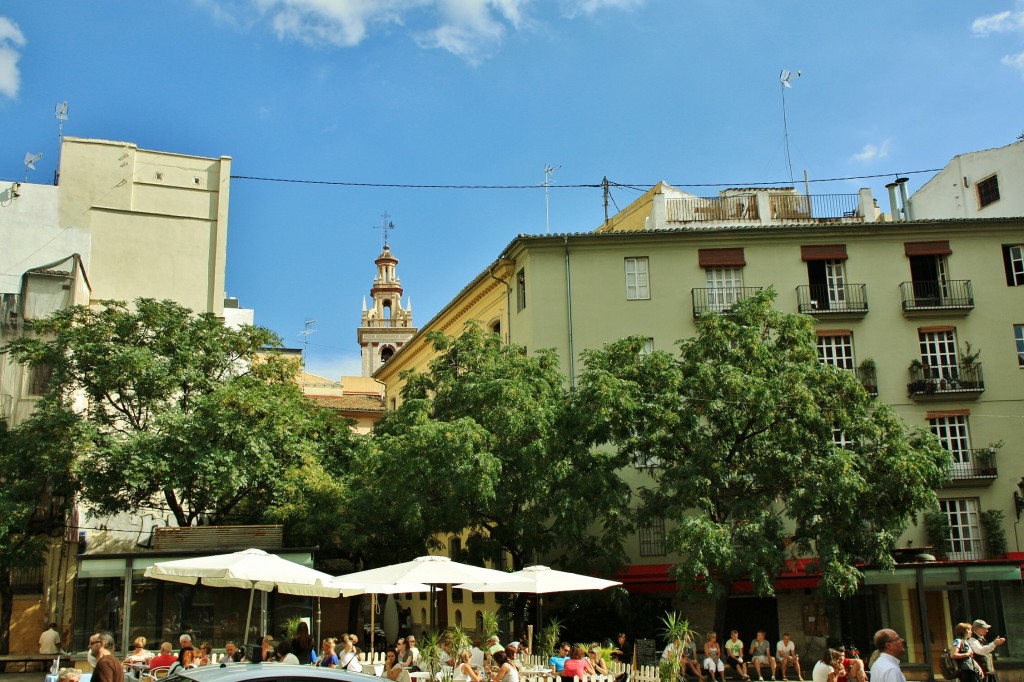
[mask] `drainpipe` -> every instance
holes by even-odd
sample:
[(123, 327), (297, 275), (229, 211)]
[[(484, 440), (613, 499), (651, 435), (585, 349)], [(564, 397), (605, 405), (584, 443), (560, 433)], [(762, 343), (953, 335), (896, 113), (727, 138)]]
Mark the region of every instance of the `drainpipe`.
[(570, 390), (574, 391), (575, 387), (574, 354), (573, 331), (571, 299), (571, 284), (570, 257), (568, 247), (568, 240), (566, 235), (563, 236), (565, 258), (566, 278), (567, 316), (568, 344), (568, 364), (570, 384)]
[[(506, 286), (506, 311), (507, 323), (505, 338), (506, 336), (506, 343), (511, 343), (511, 296), (512, 288), (507, 280), (499, 278), (493, 274), (493, 264), (488, 270), (488, 275), (492, 278)], [(513, 267), (512, 271), (514, 272), (515, 268)]]
[(905, 221), (910, 221), (914, 219), (906, 185), (909, 178), (903, 177), (901, 178), (897, 178), (896, 183), (899, 187), (901, 200), (903, 207)]
[(898, 206), (896, 194), (896, 190), (897, 184), (895, 182), (886, 184), (886, 189), (888, 190), (890, 207), (893, 221), (898, 223), (901, 219), (901, 215)]

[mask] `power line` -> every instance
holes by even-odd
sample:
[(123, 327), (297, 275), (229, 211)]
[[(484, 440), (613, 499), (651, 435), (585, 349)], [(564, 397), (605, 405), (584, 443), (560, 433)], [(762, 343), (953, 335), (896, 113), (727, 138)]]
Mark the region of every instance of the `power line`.
[[(265, 177), (260, 176), (232, 175), (230, 179), (281, 183), (352, 187), (413, 189), (495, 190), (543, 190), (547, 188), (560, 189), (589, 189), (602, 188), (604, 183), (562, 184), (500, 185), (382, 183)], [(876, 174), (815, 179), (808, 179), (809, 183), (818, 183), (896, 177), (907, 175), (939, 172), (942, 168), (927, 169)], [(668, 183), (677, 187), (747, 187), (792, 184), (787, 180), (771, 181), (739, 181), (708, 183)], [(627, 183), (609, 182), (615, 186), (642, 191), (641, 187), (650, 187), (657, 183)]]

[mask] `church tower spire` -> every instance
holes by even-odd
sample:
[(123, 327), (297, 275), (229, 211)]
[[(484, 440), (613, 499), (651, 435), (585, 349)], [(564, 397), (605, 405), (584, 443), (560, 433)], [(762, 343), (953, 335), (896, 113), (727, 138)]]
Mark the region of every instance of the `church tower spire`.
[(361, 323), (357, 335), (361, 350), (362, 376), (370, 376), (409, 340), (418, 330), (413, 326), (411, 304), (402, 305), (403, 290), (397, 272), (398, 259), (391, 253), (386, 234), (395, 227), (385, 213), (383, 227), (383, 249), (375, 261), (377, 272), (370, 290), (370, 304), (368, 308), (364, 299)]

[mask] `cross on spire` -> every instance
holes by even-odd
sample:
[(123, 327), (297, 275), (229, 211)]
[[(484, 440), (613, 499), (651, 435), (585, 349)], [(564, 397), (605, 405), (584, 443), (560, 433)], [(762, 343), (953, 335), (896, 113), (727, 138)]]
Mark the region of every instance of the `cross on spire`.
[(389, 232), (393, 231), (396, 228), (394, 224), (390, 219), (389, 213), (385, 211), (381, 217), (381, 226), (376, 226), (372, 229), (380, 229), (382, 233), (382, 248), (388, 248), (388, 238)]

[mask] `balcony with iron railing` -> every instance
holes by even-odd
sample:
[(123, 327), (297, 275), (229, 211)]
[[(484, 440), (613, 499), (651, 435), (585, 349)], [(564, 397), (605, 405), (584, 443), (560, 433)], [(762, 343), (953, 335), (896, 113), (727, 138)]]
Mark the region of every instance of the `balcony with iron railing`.
[(845, 284), (839, 287), (831, 287), (827, 285), (802, 285), (797, 287), (798, 309), (800, 313), (815, 316), (846, 317), (862, 317), (868, 313), (868, 307), (865, 284)]
[(852, 370), (857, 378), (860, 382), (870, 397), (878, 397), (878, 388), (876, 367), (863, 365)]
[(909, 367), (910, 381), (907, 386), (909, 396), (918, 401), (941, 400), (975, 400), (985, 391), (981, 363), (977, 362), (931, 367), (916, 360)]
[(706, 313), (729, 313), (733, 305), (738, 302), (751, 297), (761, 291), (762, 287), (722, 287), (720, 288), (695, 288), (691, 290), (693, 309), (693, 316), (697, 318)]
[(984, 486), (990, 485), (997, 477), (998, 473), (996, 465), (996, 448), (991, 447), (979, 449), (972, 449), (954, 453), (954, 459), (950, 468), (950, 481), (944, 486), (950, 488)]
[(900, 284), (903, 313), (908, 316), (940, 313), (944, 315), (965, 315), (975, 307), (971, 280), (947, 280), (945, 281), (920, 281), (904, 282)]
[(860, 196), (856, 194), (839, 194), (805, 195), (767, 192), (767, 204), (770, 215), (763, 215), (758, 202), (758, 192), (712, 197), (670, 197), (666, 199), (666, 221), (688, 223), (694, 222), (747, 221), (768, 222), (826, 220), (836, 220), (861, 221), (859, 206)]

